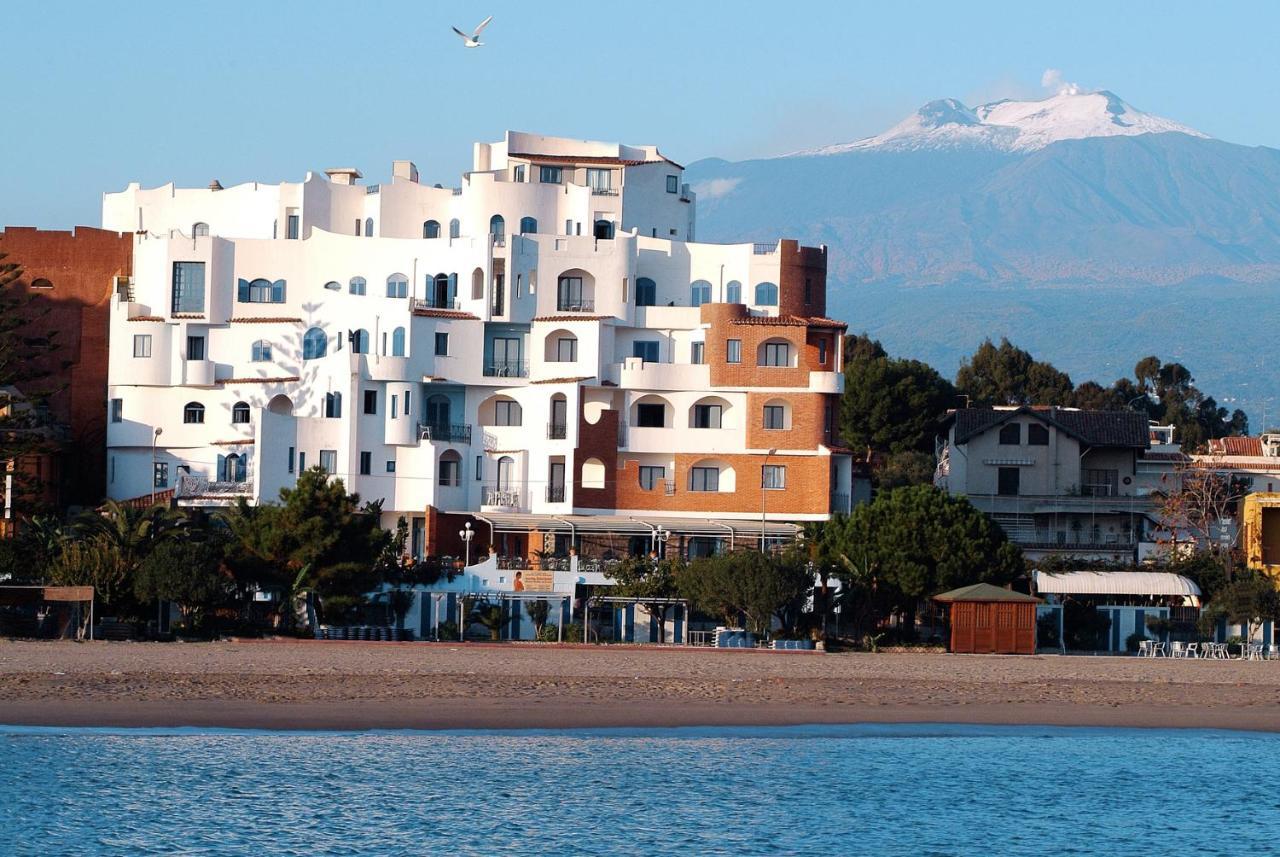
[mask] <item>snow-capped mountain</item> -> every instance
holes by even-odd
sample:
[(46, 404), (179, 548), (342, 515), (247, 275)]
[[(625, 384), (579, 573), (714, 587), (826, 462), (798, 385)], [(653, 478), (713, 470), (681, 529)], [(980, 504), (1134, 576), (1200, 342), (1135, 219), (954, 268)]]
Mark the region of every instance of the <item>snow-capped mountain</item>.
[(686, 174), (698, 195), (698, 239), (714, 241), (771, 241), (782, 235), (829, 247), (830, 313), (885, 339), (886, 347), (951, 366), (986, 336), (1007, 336), (1075, 374), (1110, 382), (1145, 354), (1172, 355), (1193, 367), (1203, 387), (1227, 395), (1280, 398), (1280, 378), (1260, 355), (1276, 353), (1274, 319), (1280, 310), (1280, 150), (1218, 141), (1179, 123), (1136, 110), (1111, 92), (1067, 92), (1039, 101), (1002, 101), (971, 108), (953, 99), (932, 102), (892, 129), (876, 137), (787, 156), (738, 162), (710, 159), (691, 164)]
[(1178, 133), (1204, 138), (1208, 135), (1174, 121), (1138, 110), (1109, 91), (1082, 92), (1072, 87), (1044, 100), (1030, 101), (1001, 100), (970, 109), (956, 99), (948, 98), (928, 103), (912, 115), (882, 134), (852, 142), (826, 146), (794, 153), (798, 155), (829, 155), (876, 148), (902, 150), (983, 146), (1010, 152), (1030, 152), (1063, 140), (1165, 133)]

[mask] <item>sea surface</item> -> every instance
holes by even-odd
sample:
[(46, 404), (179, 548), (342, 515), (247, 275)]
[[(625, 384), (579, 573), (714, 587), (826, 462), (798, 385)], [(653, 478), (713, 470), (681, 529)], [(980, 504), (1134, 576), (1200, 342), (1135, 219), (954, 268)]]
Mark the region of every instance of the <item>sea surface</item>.
[(1280, 795), (1274, 781), (1280, 736), (1242, 732), (915, 725), (560, 732), (318, 733), (0, 728), (0, 853), (18, 855), (591, 854), (1045, 855), (1264, 854), (1280, 852)]

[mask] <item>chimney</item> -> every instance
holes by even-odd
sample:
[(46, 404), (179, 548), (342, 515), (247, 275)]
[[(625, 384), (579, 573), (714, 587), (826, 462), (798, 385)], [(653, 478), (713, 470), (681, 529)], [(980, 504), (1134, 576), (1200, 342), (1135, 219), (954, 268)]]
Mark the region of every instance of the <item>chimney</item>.
[(224, 188), (216, 178), (209, 183), (208, 188), (211, 191), (220, 191)]
[(393, 163), (393, 178), (404, 179), (414, 183), (418, 183), (419, 179), (418, 169), (412, 161), (404, 160), (395, 160)]
[(359, 170), (353, 167), (348, 167), (344, 168), (334, 168), (326, 169), (325, 172), (332, 183), (342, 185), (354, 185), (362, 176)]

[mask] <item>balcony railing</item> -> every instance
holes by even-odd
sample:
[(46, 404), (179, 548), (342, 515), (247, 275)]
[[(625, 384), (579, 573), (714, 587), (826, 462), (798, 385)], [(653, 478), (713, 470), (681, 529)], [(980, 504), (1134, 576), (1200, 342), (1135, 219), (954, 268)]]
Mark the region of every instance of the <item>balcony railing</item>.
[(492, 234), (493, 244), (494, 247), (505, 247), (506, 243), (506, 238), (505, 234), (498, 234)]
[(664, 479), (663, 482), (664, 493), (668, 496), (673, 496), (676, 492), (676, 483), (674, 479)]
[(528, 377), (529, 369), (528, 360), (507, 360), (505, 361), (491, 361), (485, 364), (483, 374), (487, 377), (514, 377), (523, 378)]
[(520, 492), (516, 490), (504, 489), (484, 488), (482, 501), (483, 505), (516, 508), (520, 507)]
[(228, 498), (243, 496), (252, 496), (254, 488), (252, 477), (242, 481), (212, 481), (202, 477), (180, 474), (175, 485), (175, 497), (179, 498), (214, 497), (224, 496)]
[(441, 442), (471, 444), (472, 428), (470, 424), (447, 424), (419, 423), (420, 439), (431, 441)]
[(421, 309), (446, 309), (457, 310), (461, 308), (461, 303), (459, 299), (455, 298), (451, 300), (446, 298), (431, 296), (425, 298), (415, 298), (412, 303), (412, 309), (416, 310)]
[(753, 255), (769, 255), (775, 253), (778, 246), (778, 242), (772, 242), (768, 243), (753, 243)]
[(557, 311), (564, 312), (594, 312), (594, 303), (593, 299), (583, 298), (567, 298), (561, 297), (557, 302)]
[(546, 488), (546, 501), (549, 503), (560, 503), (565, 501), (565, 485), (548, 485)]
[(618, 190), (610, 187), (591, 187), (591, 194), (594, 196), (618, 196)]
[(567, 435), (567, 425), (564, 423), (556, 423), (555, 422), (547, 424), (547, 439), (565, 439)]

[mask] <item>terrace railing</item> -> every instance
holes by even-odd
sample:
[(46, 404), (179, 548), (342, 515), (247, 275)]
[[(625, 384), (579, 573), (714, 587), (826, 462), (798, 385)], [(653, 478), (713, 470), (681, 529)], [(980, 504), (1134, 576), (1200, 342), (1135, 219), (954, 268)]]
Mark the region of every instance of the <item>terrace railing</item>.
[(487, 377), (517, 377), (521, 378), (528, 377), (529, 371), (528, 360), (506, 360), (504, 361), (492, 361), (485, 364), (483, 374)]

